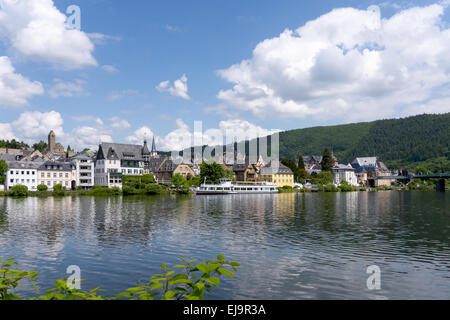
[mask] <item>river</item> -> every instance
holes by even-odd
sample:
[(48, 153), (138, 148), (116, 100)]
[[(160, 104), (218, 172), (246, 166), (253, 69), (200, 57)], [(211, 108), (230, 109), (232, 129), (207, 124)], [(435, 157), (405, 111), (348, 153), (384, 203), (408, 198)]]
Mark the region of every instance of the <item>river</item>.
[[(151, 275), (159, 273), (161, 264), (177, 265), (177, 257), (213, 259), (220, 253), (227, 258), (241, 263), (235, 279), (223, 279), (220, 288), (207, 295), (206, 299), (450, 299), (450, 194), (429, 192), (391, 192), (322, 193), (259, 195), (196, 196), (26, 198), (22, 199), (0, 198), (0, 257), (15, 257), (19, 263), (19, 269), (39, 271), (39, 285), (41, 292), (52, 287), (56, 279), (67, 277), (66, 268), (71, 265), (80, 266), (84, 289), (100, 287), (106, 290), (105, 295), (110, 296), (135, 285), (138, 280), (148, 280)], [(381, 290), (367, 289), (367, 267), (377, 265), (381, 272)], [(18, 293), (27, 298), (35, 295), (31, 286), (24, 282)]]

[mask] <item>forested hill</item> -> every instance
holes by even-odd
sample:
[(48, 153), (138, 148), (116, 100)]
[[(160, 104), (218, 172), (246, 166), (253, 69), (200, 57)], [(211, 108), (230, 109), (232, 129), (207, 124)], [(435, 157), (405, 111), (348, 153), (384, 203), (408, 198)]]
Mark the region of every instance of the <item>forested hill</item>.
[(356, 157), (378, 156), (389, 168), (400, 168), (413, 169), (420, 165), (435, 172), (443, 170), (450, 172), (450, 113), (438, 115), (421, 115), (401, 119), (381, 120), (372, 122), (323, 127), (318, 127), (288, 131), (280, 133), (280, 158), (298, 159), (299, 154), (308, 155), (321, 155), (326, 146), (333, 150), (340, 163), (349, 163)]

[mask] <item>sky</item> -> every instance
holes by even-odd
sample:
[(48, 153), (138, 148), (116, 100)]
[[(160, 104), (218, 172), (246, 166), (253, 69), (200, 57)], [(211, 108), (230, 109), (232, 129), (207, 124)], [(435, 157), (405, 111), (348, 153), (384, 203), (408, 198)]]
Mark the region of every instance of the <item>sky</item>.
[[(202, 144), (213, 144), (220, 133), (232, 133), (239, 141), (291, 129), (404, 117), (417, 114), (450, 112), (450, 1), (373, 1), (217, 0), (127, 0), (0, 0), (0, 139), (16, 139), (31, 143), (46, 139), (49, 131), (54, 129), (58, 141), (75, 149), (94, 148), (101, 142), (140, 143), (155, 137), (159, 150), (170, 151), (186, 147), (184, 138), (193, 132), (195, 121), (202, 121)], [(68, 8), (73, 5), (80, 7), (80, 30), (67, 27)]]

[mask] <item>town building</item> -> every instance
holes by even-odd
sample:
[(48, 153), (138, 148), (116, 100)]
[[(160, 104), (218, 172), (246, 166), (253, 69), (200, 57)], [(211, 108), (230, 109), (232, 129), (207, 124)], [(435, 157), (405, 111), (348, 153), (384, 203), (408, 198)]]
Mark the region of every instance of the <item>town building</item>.
[(43, 160), (47, 160), (49, 159), (53, 161), (59, 161), (67, 159), (65, 158), (70, 158), (76, 155), (75, 151), (69, 150), (66, 151), (61, 143), (56, 142), (56, 135), (55, 133), (52, 129), (48, 135), (48, 139), (47, 148), (43, 151), (42, 155), (47, 158)]
[(110, 143), (100, 143), (95, 162), (94, 177), (94, 184), (109, 187), (118, 187), (122, 188), (122, 177), (127, 175), (134, 176), (142, 176), (144, 173), (144, 156), (147, 156), (148, 150), (145, 146), (137, 145)]
[(5, 189), (9, 190), (16, 185), (23, 185), (27, 187), (31, 191), (36, 191), (39, 183), (38, 180), (38, 168), (42, 165), (38, 163), (27, 162), (13, 161), (6, 161), (9, 169), (6, 173), (5, 182)]
[(372, 187), (389, 186), (391, 185), (391, 179), (382, 179), (382, 177), (387, 176), (391, 176), (391, 173), (384, 163), (380, 161), (378, 157), (358, 157), (351, 164), (354, 169), (358, 179), (358, 183), (362, 182), (364, 185)]
[(38, 166), (38, 185), (45, 185), (49, 188), (47, 189), (52, 191), (54, 186), (60, 184), (68, 190), (72, 189), (73, 190), (77, 189), (77, 173), (75, 165), (69, 162), (46, 161)]
[(349, 184), (353, 186), (357, 186), (358, 185), (358, 181), (357, 177), (355, 173), (355, 169), (349, 164), (348, 165), (338, 164), (338, 165), (333, 167), (332, 169), (333, 175), (333, 182), (335, 185), (339, 185), (344, 181), (348, 182)]
[(80, 188), (84, 190), (89, 190), (93, 188), (94, 184), (94, 166), (95, 166), (93, 158), (90, 157), (84, 154), (79, 154), (71, 158), (71, 160), (74, 165), (76, 169), (76, 182), (77, 188)]
[[(315, 173), (319, 174), (322, 170), (322, 161), (323, 157), (321, 156), (317, 156), (311, 155), (313, 156), (303, 156), (303, 161), (305, 165), (305, 169), (308, 173), (309, 174)], [(334, 154), (332, 155), (333, 161), (333, 166), (338, 166), (338, 161)], [(297, 164), (298, 166), (298, 161)]]
[(294, 185), (294, 175), (291, 169), (279, 162), (272, 161), (266, 166), (261, 169), (259, 175), (259, 181), (264, 181), (268, 182), (273, 183), (278, 187), (282, 187), (286, 186), (293, 187)]
[(160, 183), (168, 183), (174, 175), (179, 174), (183, 176), (183, 177), (187, 179), (190, 177), (192, 178), (196, 175), (193, 169), (193, 165), (191, 164), (182, 163), (178, 164), (168, 157), (165, 157), (162, 161), (159, 167), (155, 170), (154, 174)]

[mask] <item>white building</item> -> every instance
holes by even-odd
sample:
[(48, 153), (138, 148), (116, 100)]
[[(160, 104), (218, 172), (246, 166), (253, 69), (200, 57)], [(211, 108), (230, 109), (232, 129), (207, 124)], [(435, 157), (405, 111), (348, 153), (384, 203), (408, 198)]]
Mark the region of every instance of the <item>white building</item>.
[(75, 190), (77, 185), (76, 184), (76, 179), (77, 173), (75, 167), (72, 163), (51, 161), (47, 161), (39, 164), (38, 173), (38, 185), (46, 185), (48, 188), (48, 190), (53, 190), (53, 186), (60, 184), (68, 190)]
[(103, 143), (100, 144), (95, 163), (95, 171), (94, 175), (95, 179), (95, 185), (99, 185), (109, 187), (117, 187), (122, 188), (122, 176), (142, 176), (144, 173), (145, 163), (145, 159), (150, 156), (150, 153), (145, 142), (144, 146), (136, 145), (120, 144), (110, 143)]
[(6, 161), (9, 169), (6, 173), (5, 188), (7, 190), (11, 190), (12, 187), (16, 185), (22, 185), (27, 186), (28, 190), (33, 191), (37, 191), (38, 181), (38, 169), (41, 165), (41, 163), (28, 162), (12, 161)]
[(76, 169), (76, 183), (77, 187), (81, 187), (81, 189), (86, 190), (92, 189), (94, 185), (94, 160), (91, 158), (83, 154), (80, 154), (72, 158), (72, 162)]
[(340, 185), (343, 180), (347, 181), (350, 185), (355, 186), (359, 185), (358, 184), (357, 177), (355, 173), (355, 169), (349, 164), (348, 165), (338, 164), (339, 165), (333, 167), (332, 169), (333, 173), (333, 183), (336, 185)]

